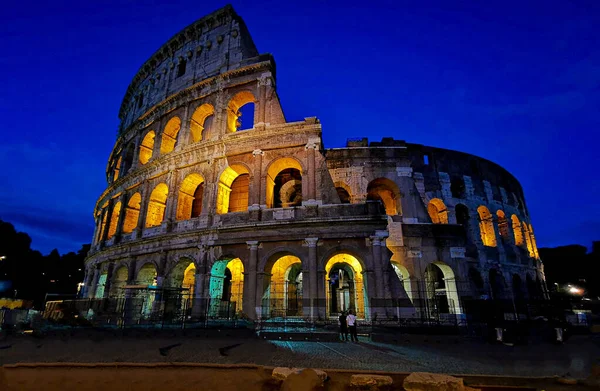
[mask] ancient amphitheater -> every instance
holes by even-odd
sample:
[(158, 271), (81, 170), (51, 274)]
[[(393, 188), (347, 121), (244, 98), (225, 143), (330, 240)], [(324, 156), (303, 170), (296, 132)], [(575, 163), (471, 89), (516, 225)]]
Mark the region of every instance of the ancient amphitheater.
[(143, 64), (126, 91), (119, 113), (120, 123), (117, 140), (106, 170), (108, 186), (97, 202), (94, 215), (96, 226), (92, 249), (86, 261), (86, 276), (81, 295), (87, 298), (137, 298), (140, 305), (129, 309), (140, 322), (161, 307), (162, 314), (181, 313), (191, 319), (243, 317), (258, 319), (281, 317), (324, 319), (351, 308), (364, 320), (414, 317), (442, 319), (468, 313), (468, 302), (480, 299), (517, 301), (545, 295), (544, 275), (522, 189), (517, 180), (499, 165), (473, 155), (386, 138), (379, 141), (349, 139), (345, 147), (326, 149), (322, 142), (322, 126), (316, 117), (287, 123), (277, 91), (273, 56), (258, 52), (243, 21), (229, 5), (195, 22), (170, 39)]

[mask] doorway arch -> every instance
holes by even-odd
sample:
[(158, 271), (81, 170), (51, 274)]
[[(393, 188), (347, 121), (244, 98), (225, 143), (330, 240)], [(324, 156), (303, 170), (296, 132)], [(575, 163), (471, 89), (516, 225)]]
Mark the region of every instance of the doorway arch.
[(368, 303), (366, 289), (366, 285), (363, 276), (363, 267), (360, 261), (354, 256), (348, 253), (339, 253), (330, 257), (325, 266), (326, 286), (327, 312), (327, 316), (337, 316), (342, 311), (353, 310), (358, 318), (364, 319), (368, 317)]
[(425, 271), (425, 278), (426, 292), (430, 316), (436, 317), (442, 314), (461, 314), (462, 312), (458, 295), (454, 271), (450, 266), (442, 262), (433, 262), (428, 265)]
[(300, 316), (302, 313), (302, 264), (300, 258), (293, 255), (284, 255), (277, 259), (271, 269), (271, 275), (268, 294), (271, 317), (290, 316)]
[(244, 268), (242, 261), (238, 258), (234, 259), (225, 259), (216, 261), (211, 268), (210, 276), (209, 291), (210, 303), (209, 316), (216, 317), (224, 317), (228, 318), (242, 311), (243, 298)]

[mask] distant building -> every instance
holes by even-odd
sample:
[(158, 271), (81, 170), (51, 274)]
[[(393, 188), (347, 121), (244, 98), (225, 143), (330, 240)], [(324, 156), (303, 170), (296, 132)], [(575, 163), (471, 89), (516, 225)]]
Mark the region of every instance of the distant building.
[[(317, 117), (287, 123), (277, 94), (274, 57), (258, 52), (242, 19), (228, 6), (200, 19), (174, 36), (143, 64), (128, 88), (119, 112), (120, 130), (106, 170), (109, 185), (95, 207), (96, 231), (86, 264), (85, 297), (147, 297), (142, 313), (164, 298), (164, 289), (187, 294), (190, 316), (230, 316), (232, 311), (253, 319), (292, 316), (324, 319), (346, 309), (356, 309), (359, 318), (436, 317), (465, 314), (465, 301), (482, 298), (517, 299), (544, 295), (544, 275), (522, 189), (517, 180), (499, 165), (473, 155), (386, 138), (380, 141), (348, 140), (346, 147), (326, 149), (322, 142), (322, 128)], [(239, 117), (252, 104), (253, 116)]]

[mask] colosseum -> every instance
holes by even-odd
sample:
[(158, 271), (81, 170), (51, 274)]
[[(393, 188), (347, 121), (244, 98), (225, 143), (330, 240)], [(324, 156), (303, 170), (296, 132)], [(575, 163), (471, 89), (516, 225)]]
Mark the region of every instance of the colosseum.
[(131, 82), (120, 107), (118, 136), (106, 169), (108, 187), (98, 199), (94, 214), (96, 228), (91, 250), (86, 261), (86, 275), (81, 294), (87, 298), (139, 298), (127, 311), (140, 323), (156, 312), (183, 314), (190, 319), (242, 318), (260, 320), (288, 317), (324, 321), (344, 310), (354, 310), (363, 320), (409, 318), (459, 319), (469, 314), (469, 302), (476, 300), (516, 301), (543, 297), (546, 293), (542, 267), (521, 184), (499, 165), (469, 154), (387, 138), (381, 140), (349, 139), (344, 147), (324, 148), (321, 125), (317, 117), (287, 123), (276, 86), (274, 57), (259, 53), (243, 21), (229, 5), (191, 24), (169, 40), (143, 64)]

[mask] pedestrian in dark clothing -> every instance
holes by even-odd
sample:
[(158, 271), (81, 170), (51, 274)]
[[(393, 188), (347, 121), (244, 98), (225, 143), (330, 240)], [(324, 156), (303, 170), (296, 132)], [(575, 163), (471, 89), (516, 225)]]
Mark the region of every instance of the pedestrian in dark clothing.
[(354, 315), (352, 310), (348, 310), (348, 315), (346, 318), (349, 331), (353, 342), (358, 342), (357, 331), (357, 327), (356, 316)]
[(339, 319), (339, 327), (340, 339), (343, 341), (348, 341), (348, 331), (347, 318), (343, 310), (340, 314)]

